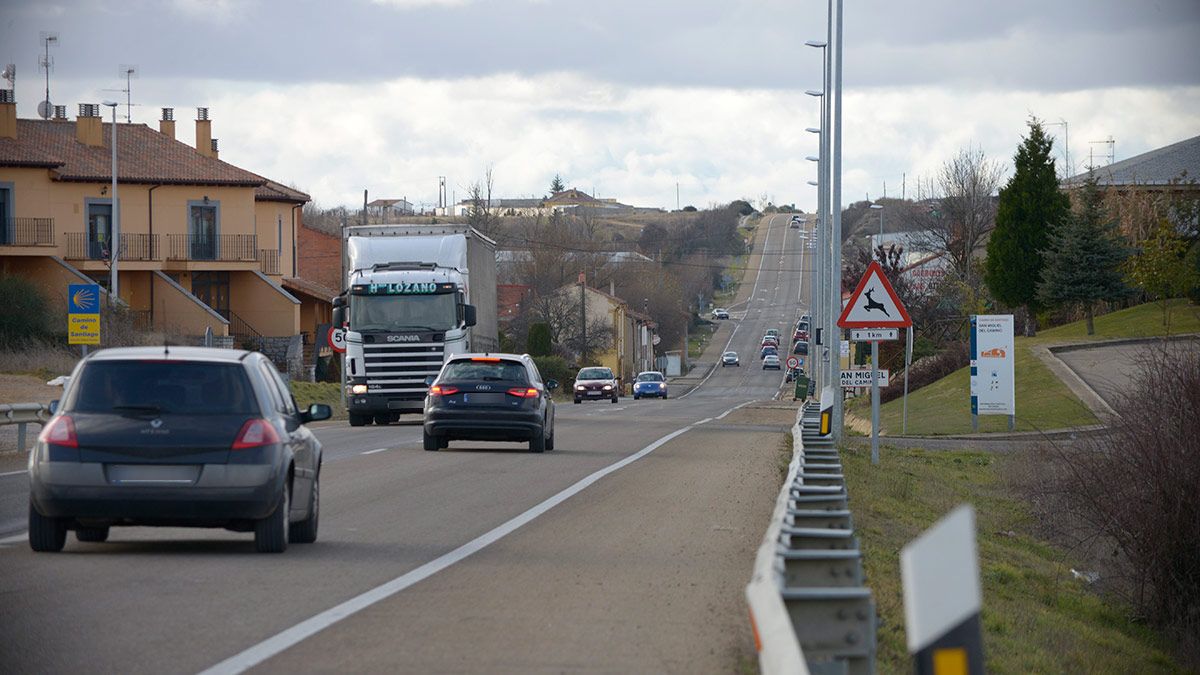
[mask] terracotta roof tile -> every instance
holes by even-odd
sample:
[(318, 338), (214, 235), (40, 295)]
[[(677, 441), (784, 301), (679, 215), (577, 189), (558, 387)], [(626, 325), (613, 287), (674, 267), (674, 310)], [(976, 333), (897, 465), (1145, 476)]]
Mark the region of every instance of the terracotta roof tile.
[[(119, 124), (117, 131), (118, 180), (125, 183), (260, 186), (266, 184), (267, 179), (217, 159), (202, 155), (190, 146), (169, 137), (143, 124)], [(88, 146), (76, 140), (76, 123), (68, 121), (18, 119), (17, 124), (17, 138), (0, 138), (0, 166), (45, 166), (54, 168), (55, 179), (66, 181), (111, 181), (111, 123), (102, 123), (103, 146)]]
[(307, 194), (283, 185), (265, 178), (266, 183), (256, 188), (255, 193), (255, 197), (256, 201), (277, 201), (301, 203), (311, 201), (311, 197)]
[(338, 291), (329, 288), (317, 282), (307, 279), (296, 277), (284, 277), (282, 280), (282, 286), (286, 289), (293, 290), (330, 303), (334, 297), (338, 295)]

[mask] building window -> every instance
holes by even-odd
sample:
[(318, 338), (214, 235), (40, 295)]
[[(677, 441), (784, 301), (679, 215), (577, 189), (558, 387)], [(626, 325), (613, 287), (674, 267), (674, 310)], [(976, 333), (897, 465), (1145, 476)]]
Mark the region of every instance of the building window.
[(192, 273), (192, 294), (226, 319), (230, 319), (230, 309), (229, 305), (230, 293), (230, 274), (226, 271), (204, 272), (198, 271)]
[(111, 199), (92, 199), (85, 199), (86, 223), (86, 233), (85, 254), (88, 259), (99, 260), (111, 258), (113, 229), (112, 225), (113, 209)]
[(220, 232), (219, 202), (206, 199), (202, 201), (188, 201), (188, 236), (189, 260), (213, 260), (219, 258), (220, 240), (219, 236)]

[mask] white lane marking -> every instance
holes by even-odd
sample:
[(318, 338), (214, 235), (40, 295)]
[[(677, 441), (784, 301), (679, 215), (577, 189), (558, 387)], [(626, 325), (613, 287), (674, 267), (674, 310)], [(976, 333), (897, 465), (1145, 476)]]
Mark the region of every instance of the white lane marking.
[(383, 452), (389, 450), (389, 448), (380, 448), (360, 453), (363, 455), (369, 455)]
[(723, 419), (728, 415), (733, 412), (752, 403), (754, 401), (747, 401), (726, 411), (713, 419), (719, 420)]
[(675, 438), (713, 419), (706, 418), (675, 431), (660, 438), (636, 453), (593, 473), (521, 514), (465, 544), (413, 570), (299, 623), (203, 671), (200, 675), (234, 674), (244, 672), (323, 630), (360, 611), (394, 595), (469, 557), (532, 521), (604, 477), (644, 457)]
[[(705, 378), (698, 384), (689, 391), (678, 397), (680, 400), (685, 398), (703, 386), (708, 380), (717, 370), (715, 363)], [(729, 347), (738, 330), (742, 325), (740, 320), (731, 332), (726, 344), (722, 352), (729, 351)], [(763, 247), (764, 253), (770, 239), (771, 231), (771, 226), (776, 216), (772, 216), (768, 221), (766, 234)], [(755, 283), (751, 294), (751, 298), (757, 290), (762, 271), (762, 257), (760, 254), (760, 263), (756, 275)], [(750, 309), (748, 305), (747, 312)]]
[(28, 469), (21, 469), (23, 470), (7, 472), (0, 473), (0, 477), (9, 476), (28, 474)]
[(23, 542), (28, 540), (28, 532), (24, 532), (20, 534), (0, 539), (0, 545), (10, 544), (12, 543)]

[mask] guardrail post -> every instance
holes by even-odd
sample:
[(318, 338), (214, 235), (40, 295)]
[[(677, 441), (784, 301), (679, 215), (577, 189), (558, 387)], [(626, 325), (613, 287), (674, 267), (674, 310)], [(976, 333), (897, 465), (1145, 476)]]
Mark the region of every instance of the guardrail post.
[(17, 442), (19, 452), (26, 452), (26, 423), (22, 422), (17, 424), (18, 429), (17, 434), (18, 439)]

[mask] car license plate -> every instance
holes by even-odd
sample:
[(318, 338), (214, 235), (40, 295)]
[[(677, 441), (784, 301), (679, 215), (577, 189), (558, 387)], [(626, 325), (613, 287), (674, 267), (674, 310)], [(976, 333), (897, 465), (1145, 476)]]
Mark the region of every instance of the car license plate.
[(599, 396), (603, 392), (594, 390), (592, 391), (587, 392), (587, 395), (592, 396)]
[(110, 464), (105, 467), (109, 484), (162, 484), (185, 485), (194, 484), (199, 477), (201, 467), (197, 465), (132, 465)]
[(485, 406), (492, 405), (501, 405), (505, 403), (506, 394), (501, 393), (467, 393), (462, 395), (464, 404)]

